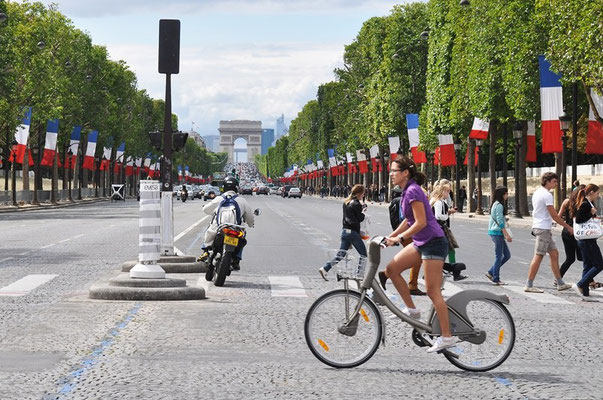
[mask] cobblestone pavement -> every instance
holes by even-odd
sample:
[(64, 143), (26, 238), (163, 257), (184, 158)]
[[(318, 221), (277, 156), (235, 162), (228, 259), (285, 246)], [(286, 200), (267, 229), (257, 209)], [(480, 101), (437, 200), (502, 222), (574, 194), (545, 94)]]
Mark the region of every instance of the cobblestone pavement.
[[(603, 303), (581, 303), (574, 293), (553, 291), (549, 263), (543, 263), (536, 282), (557, 302), (544, 302), (503, 287), (490, 287), (482, 276), (493, 257), (493, 247), (482, 222), (456, 219), (452, 227), (461, 245), (456, 259), (467, 263), (469, 279), (453, 284), (460, 288), (478, 288), (509, 295), (518, 336), (512, 355), (501, 367), (486, 373), (470, 373), (459, 370), (440, 355), (431, 355), (412, 343), (408, 326), (389, 317), (389, 311), (383, 310), (387, 324), (386, 342), (368, 362), (354, 369), (336, 370), (321, 363), (308, 351), (303, 332), (304, 317), (312, 302), (323, 293), (342, 286), (333, 280), (323, 282), (316, 270), (326, 259), (329, 249), (338, 248), (341, 204), (312, 198), (284, 199), (275, 196), (247, 197), (249, 201), (264, 211), (250, 231), (241, 272), (232, 274), (221, 289), (211, 286), (198, 274), (183, 275), (191, 285), (200, 284), (208, 288), (208, 300), (185, 302), (116, 302), (88, 300), (87, 287), (116, 275), (122, 262), (136, 258), (138, 226), (136, 201), (123, 204), (100, 204), (43, 212), (0, 216), (0, 239), (4, 245), (0, 263), (0, 289), (29, 274), (54, 274), (58, 276), (20, 297), (0, 296), (0, 399), (242, 399), (288, 398), (311, 399), (370, 397), (382, 399), (406, 398), (555, 399), (599, 399), (602, 382), (600, 350), (603, 337)], [(515, 229), (511, 261), (503, 267), (503, 279), (522, 285), (534, 244), (526, 228)], [(308, 297), (273, 297), (270, 276), (298, 277)], [(200, 201), (175, 204), (175, 230), (178, 234), (201, 218)], [(175, 245), (189, 254), (197, 254), (202, 234), (202, 227), (188, 232)], [(372, 233), (388, 233), (386, 210), (371, 206)], [(576, 263), (566, 277), (575, 283), (582, 266)], [(417, 298), (418, 306), (426, 313), (430, 303), (426, 298)], [(382, 259), (393, 256), (395, 249), (386, 249)]]

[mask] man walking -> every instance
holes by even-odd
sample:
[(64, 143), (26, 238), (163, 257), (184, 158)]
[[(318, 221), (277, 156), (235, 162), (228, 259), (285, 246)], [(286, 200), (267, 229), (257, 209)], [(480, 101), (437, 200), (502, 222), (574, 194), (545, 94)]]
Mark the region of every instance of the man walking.
[(465, 186), (462, 186), (459, 190), (459, 203), (457, 206), (460, 212), (462, 213), (463, 211), (465, 201), (467, 198), (467, 192)]
[(550, 191), (556, 187), (558, 183), (558, 178), (557, 174), (550, 172), (542, 174), (541, 181), (541, 187), (536, 190), (532, 196), (533, 212), (533, 218), (532, 233), (536, 238), (535, 249), (535, 253), (530, 265), (528, 277), (524, 291), (534, 293), (544, 293), (542, 289), (533, 287), (533, 282), (536, 276), (543, 258), (548, 253), (550, 257), (551, 269), (556, 279), (557, 291), (568, 290), (572, 286), (564, 283), (560, 273), (558, 260), (559, 254), (552, 236), (552, 222), (553, 220), (567, 229), (573, 235), (573, 229), (563, 219), (559, 217), (553, 205), (553, 197)]

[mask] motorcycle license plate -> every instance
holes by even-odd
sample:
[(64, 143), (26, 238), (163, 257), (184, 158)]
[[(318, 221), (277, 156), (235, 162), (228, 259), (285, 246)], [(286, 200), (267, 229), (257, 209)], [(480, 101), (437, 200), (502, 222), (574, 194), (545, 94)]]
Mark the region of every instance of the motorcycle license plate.
[(240, 239), (232, 237), (226, 236), (224, 238), (224, 243), (230, 245), (234, 246), (238, 246), (239, 240)]

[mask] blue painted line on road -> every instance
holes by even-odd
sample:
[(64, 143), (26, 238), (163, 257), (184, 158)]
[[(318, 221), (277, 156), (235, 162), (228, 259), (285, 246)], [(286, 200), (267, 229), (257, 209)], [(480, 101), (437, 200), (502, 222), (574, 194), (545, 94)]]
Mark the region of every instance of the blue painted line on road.
[(508, 387), (512, 385), (511, 381), (508, 379), (496, 376), (495, 377), (496, 381), (501, 384)]
[(103, 353), (115, 342), (115, 338), (119, 336), (121, 330), (125, 328), (128, 324), (135, 316), (142, 306), (142, 303), (137, 303), (114, 328), (112, 328), (108, 335), (102, 340), (98, 346), (93, 349), (90, 353), (80, 361), (77, 367), (66, 376), (61, 378), (56, 382), (60, 386), (57, 399), (62, 399), (61, 395), (67, 395), (74, 390), (79, 382), (77, 380), (89, 370), (93, 368), (98, 362)]

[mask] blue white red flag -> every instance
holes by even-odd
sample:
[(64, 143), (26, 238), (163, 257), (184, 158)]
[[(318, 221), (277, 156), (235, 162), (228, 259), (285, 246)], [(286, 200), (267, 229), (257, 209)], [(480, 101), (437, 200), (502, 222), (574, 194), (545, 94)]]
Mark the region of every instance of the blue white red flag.
[(550, 63), (546, 60), (544, 56), (539, 56), (540, 87), (541, 107), (542, 135), (542, 153), (560, 153), (562, 150), (562, 142), (561, 138), (562, 134), (559, 118), (563, 113), (563, 109), (562, 86), (560, 82), (561, 75), (553, 73), (550, 69)]
[(86, 153), (83, 160), (82, 169), (95, 170), (94, 159), (98, 137), (98, 131), (91, 131), (88, 135), (88, 140)]
[(407, 127), (408, 133), (409, 143), (413, 160), (416, 164), (425, 163), (427, 162), (427, 160), (425, 152), (419, 150), (419, 123), (418, 114), (406, 114)]
[(45, 143), (43, 157), (41, 161), (41, 166), (53, 166), (56, 153), (59, 123), (59, 119), (47, 120), (47, 125)]
[[(589, 118), (586, 147), (585, 152), (588, 154), (603, 154), (603, 124), (596, 120), (592, 107), (589, 110)], [(597, 94), (595, 90), (591, 89), (591, 97), (599, 115), (603, 115), (603, 95)]]

